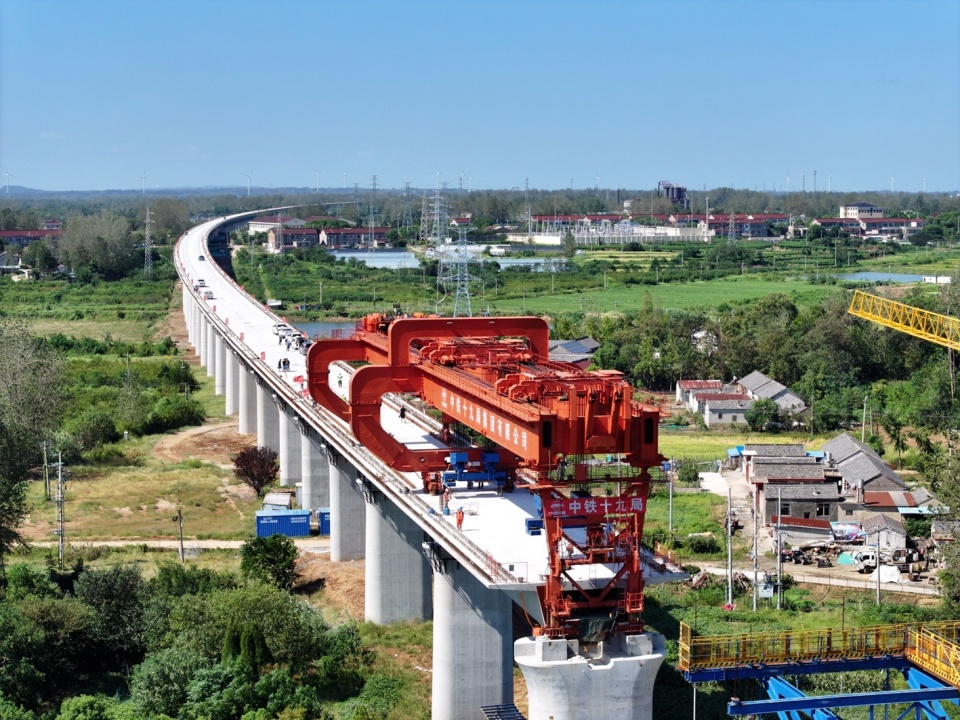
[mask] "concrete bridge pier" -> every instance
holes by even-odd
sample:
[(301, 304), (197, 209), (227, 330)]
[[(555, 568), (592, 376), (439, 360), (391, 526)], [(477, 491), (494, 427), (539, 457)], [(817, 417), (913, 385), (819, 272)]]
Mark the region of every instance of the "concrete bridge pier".
[(236, 352), (230, 347), (226, 348), (225, 387), (225, 414), (229, 417), (238, 413), (238, 403), (240, 374), (240, 362)]
[(596, 718), (621, 718), (625, 720), (652, 720), (652, 697), (655, 679), (666, 654), (664, 637), (650, 632), (636, 635), (615, 637), (609, 642), (601, 642), (588, 656), (578, 654), (579, 646), (578, 640), (550, 639), (542, 636), (522, 638), (514, 644), (515, 658), (526, 680), (529, 699), (528, 720), (592, 720)]
[(193, 317), (194, 333), (194, 346), (198, 355), (202, 344), (202, 326), (203, 318), (199, 306), (195, 300), (191, 300), (191, 309)]
[(321, 449), (321, 441), (307, 423), (301, 423), (300, 428), (301, 435), (300, 440), (301, 457), (302, 507), (314, 511), (321, 507), (328, 508), (330, 503), (329, 483), (330, 479), (328, 461)]
[(273, 394), (269, 386), (258, 377), (256, 381), (257, 390), (256, 395), (256, 422), (257, 442), (258, 446), (269, 448), (279, 453), (279, 438), (280, 434), (278, 413)]
[(208, 377), (215, 377), (216, 373), (216, 348), (217, 332), (211, 320), (207, 322), (206, 344), (205, 355), (207, 374)]
[(331, 526), (331, 560), (337, 562), (364, 558), (365, 548), (365, 501), (355, 480), (359, 474), (350, 462), (334, 454), (329, 462)]
[(199, 337), (199, 344), (197, 348), (197, 354), (199, 355), (201, 368), (207, 366), (208, 354), (208, 335), (210, 331), (210, 327), (205, 317), (201, 315), (199, 321), (200, 328)]
[(486, 587), (455, 560), (434, 557), (434, 597), (432, 712), (432, 720), (473, 720), (479, 716), (479, 708), (485, 705), (513, 703), (512, 602), (505, 593)]
[(184, 321), (188, 336), (188, 341), (190, 345), (195, 345), (193, 320), (192, 303), (190, 295), (185, 284), (182, 287), (182, 309), (184, 316)]
[(225, 395), (226, 377), (226, 355), (228, 351), (224, 338), (217, 332), (215, 332), (214, 347), (215, 352), (214, 383), (215, 395)]
[(244, 361), (238, 358), (239, 370), (239, 395), (238, 399), (239, 411), (239, 433), (246, 434), (257, 432), (257, 380), (252, 368)]
[(365, 619), (370, 622), (381, 624), (407, 620), (425, 620), (431, 617), (431, 570), (422, 549), (424, 531), (398, 507), (381, 493), (370, 490), (366, 504)]
[(294, 487), (301, 479), (301, 435), (295, 408), (282, 401), (277, 401), (278, 414), (279, 446), (278, 450), (280, 470), (279, 475), (280, 485), (284, 487)]

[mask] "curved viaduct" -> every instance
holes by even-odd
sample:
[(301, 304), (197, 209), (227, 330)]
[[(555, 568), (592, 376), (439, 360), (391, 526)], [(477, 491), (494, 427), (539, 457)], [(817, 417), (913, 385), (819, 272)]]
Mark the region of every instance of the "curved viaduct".
[[(192, 228), (179, 240), (173, 257), (183, 285), (183, 308), (189, 339), (225, 405), (225, 414), (238, 416), (240, 433), (256, 433), (258, 445), (272, 448), (279, 454), (281, 486), (300, 485), (303, 508), (330, 507), (331, 560), (365, 559), (365, 619), (376, 623), (433, 618), (432, 719), (463, 720), (481, 717), (480, 707), (513, 704), (513, 602), (517, 602), (530, 617), (541, 622), (537, 589), (548, 559), (543, 537), (526, 533), (524, 519), (537, 517), (532, 496), (522, 491), (501, 498), (493, 492), (455, 490), (453, 505), (464, 506), (469, 515), (462, 531), (437, 509), (437, 500), (423, 493), (419, 476), (392, 470), (358, 443), (345, 422), (312, 402), (305, 392), (305, 356), (278, 343), (272, 327), (283, 320), (246, 293), (210, 256), (210, 237), (263, 211), (218, 218)], [(652, 684), (663, 655), (647, 642), (629, 652), (638, 662), (629, 679), (613, 672), (602, 675), (579, 665), (551, 670), (558, 659), (568, 663), (566, 640), (534, 650), (518, 641), (516, 655), (537, 655), (522, 663), (530, 691), (531, 719), (552, 717), (567, 720), (605, 717), (603, 701), (584, 703), (582, 693), (611, 695), (609, 710), (624, 718), (650, 718)], [(382, 407), (382, 423), (397, 438), (412, 448), (437, 448), (432, 418), (408, 408), (406, 423), (397, 418), (398, 400), (387, 398)], [(648, 566), (644, 573), (647, 584), (675, 579), (673, 568), (658, 573)], [(350, 367), (341, 363), (330, 371), (347, 380), (341, 392), (348, 393)], [(279, 369), (278, 361), (289, 358), (290, 370)], [(538, 674), (527, 671), (532, 662)]]

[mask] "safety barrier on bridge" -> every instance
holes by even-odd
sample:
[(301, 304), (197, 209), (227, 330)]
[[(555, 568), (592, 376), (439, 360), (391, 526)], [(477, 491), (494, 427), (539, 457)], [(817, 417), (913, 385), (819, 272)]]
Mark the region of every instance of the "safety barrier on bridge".
[(957, 644), (956, 623), (953, 623), (953, 634), (947, 637), (936, 626), (908, 627), (907, 632), (905, 656), (910, 662), (951, 685), (960, 688), (960, 645)]
[[(741, 677), (770, 675), (777, 666), (790, 666), (793, 672), (807, 665), (816, 665), (819, 672), (828, 672), (851, 663), (868, 664), (878, 666), (887, 660), (898, 658), (917, 664), (952, 684), (960, 684), (960, 670), (947, 670), (951, 662), (960, 668), (960, 648), (957, 644), (960, 621), (921, 624), (899, 624), (837, 629), (828, 629), (700, 637), (693, 636), (690, 626), (682, 622), (679, 646), (679, 667), (691, 681), (715, 680), (719, 677), (731, 678), (730, 670), (751, 670), (735, 674)], [(829, 663), (837, 663), (837, 668), (829, 667)]]

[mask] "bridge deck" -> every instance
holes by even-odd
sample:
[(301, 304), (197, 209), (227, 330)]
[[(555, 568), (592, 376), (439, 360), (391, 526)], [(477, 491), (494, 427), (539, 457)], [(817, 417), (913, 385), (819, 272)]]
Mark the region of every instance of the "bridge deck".
[[(448, 530), (440, 541), (459, 545), (461, 551), (474, 556), (476, 566), (490, 570), (485, 581), (529, 589), (542, 584), (541, 575), (547, 570), (547, 552), (544, 535), (528, 535), (525, 520), (537, 517), (533, 495), (522, 488), (499, 497), (494, 487), (454, 488), (450, 516), (430, 515), (430, 510), (439, 511), (439, 500), (423, 493), (421, 479), (414, 473), (403, 474), (389, 470), (377, 459), (369, 462), (395, 487), (403, 487), (411, 511), (429, 534), (437, 534), (432, 526), (439, 522)], [(306, 360), (304, 355), (280, 340), (273, 332), (274, 325), (285, 320), (251, 298), (211, 260), (204, 237), (219, 221), (213, 221), (192, 229), (178, 246), (178, 260), (191, 285), (202, 278), (214, 298), (200, 301), (235, 335), (234, 347), (241, 345), (248, 359), (257, 357), (262, 364), (258, 370), (298, 399), (297, 410), (313, 424), (352, 437), (343, 423), (315, 409), (305, 394)], [(440, 448), (445, 447), (431, 432), (426, 418), (415, 421), (417, 413), (408, 411), (408, 421), (401, 424), (398, 413), (400, 399), (387, 397), (382, 405), (381, 423), (394, 437), (413, 448)], [(678, 568), (654, 561), (652, 554), (645, 553), (645, 582), (651, 584), (685, 578)], [(346, 399), (349, 386), (349, 366), (335, 363), (330, 370), (330, 386)], [(573, 575), (580, 582), (603, 581), (612, 575), (612, 568), (594, 567), (594, 577), (585, 576), (590, 568), (580, 566)], [(462, 506), (466, 514), (461, 534), (455, 531), (455, 510)], [(283, 371), (277, 363), (289, 359), (289, 370)], [(358, 445), (354, 450), (359, 455), (372, 456)]]

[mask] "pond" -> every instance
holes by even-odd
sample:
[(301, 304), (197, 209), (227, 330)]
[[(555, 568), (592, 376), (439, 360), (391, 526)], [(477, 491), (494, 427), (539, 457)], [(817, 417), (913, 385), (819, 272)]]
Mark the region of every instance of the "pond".
[[(336, 250), (331, 253), (338, 259), (348, 259), (353, 258), (366, 264), (371, 268), (392, 269), (415, 268), (419, 267), (419, 259), (413, 252), (398, 249), (392, 250), (365, 251)], [(555, 258), (538, 258), (484, 257), (478, 255), (477, 259), (496, 261), (503, 268), (514, 266), (530, 266), (537, 270), (543, 270), (543, 264)]]
[(890, 282), (907, 283), (922, 282), (924, 276), (919, 275), (885, 272), (858, 272), (839, 276), (839, 280), (854, 282)]

